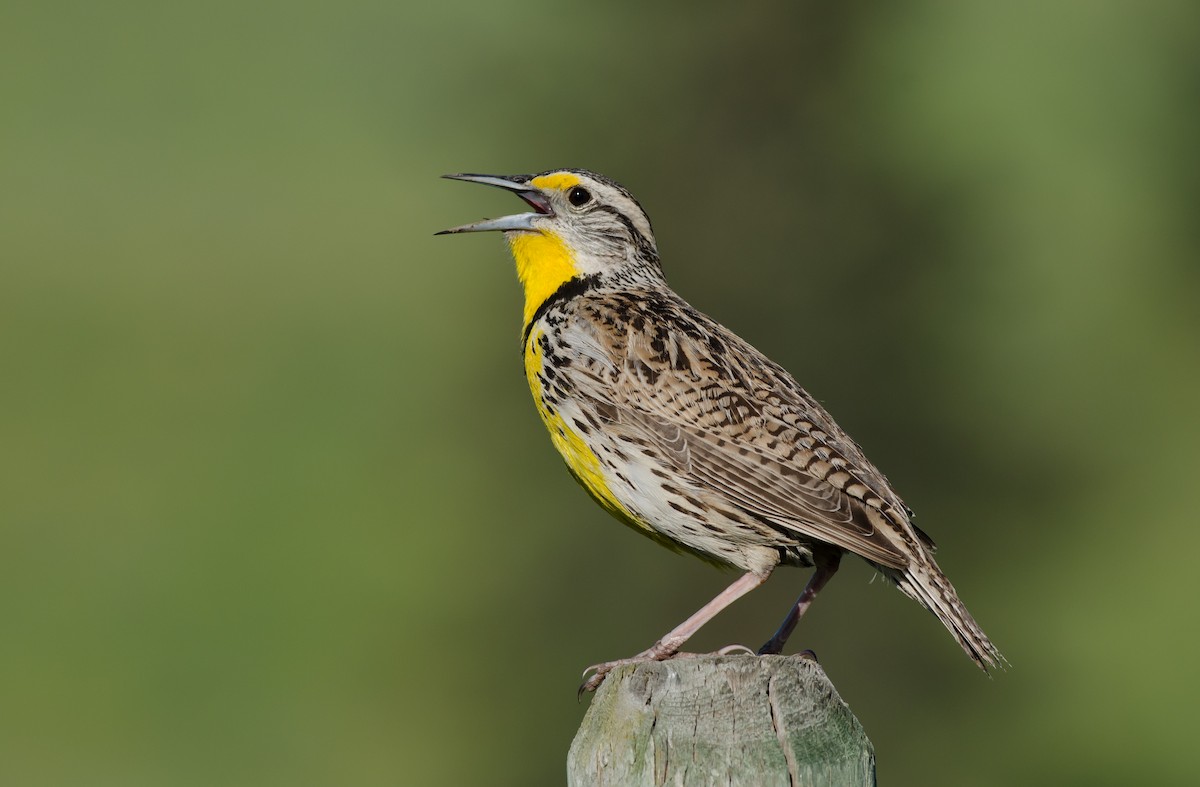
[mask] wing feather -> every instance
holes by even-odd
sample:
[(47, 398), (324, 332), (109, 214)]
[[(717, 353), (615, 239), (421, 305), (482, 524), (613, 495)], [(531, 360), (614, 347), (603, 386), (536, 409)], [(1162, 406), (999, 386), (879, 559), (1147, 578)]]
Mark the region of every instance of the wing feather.
[[(603, 412), (610, 429), (638, 441), (649, 441), (689, 482), (722, 495), (730, 505), (800, 540), (819, 540), (847, 550), (885, 567), (904, 568), (909, 562), (904, 536), (911, 526), (902, 514), (903, 504), (854, 443), (790, 376), (733, 334), (693, 311), (707, 322), (702, 328), (717, 335), (728, 351), (716, 356), (711, 342), (694, 333), (671, 333), (655, 351), (646, 333), (628, 332), (624, 342), (611, 343), (611, 333), (591, 331), (576, 323), (568, 344), (590, 363), (572, 364), (566, 381), (575, 396), (587, 398), (594, 412)], [(838, 462), (824, 465), (845, 477), (839, 486), (809, 471), (801, 458), (814, 452), (794, 450), (802, 437)], [(762, 437), (778, 434), (780, 439), (764, 445)], [(797, 429), (798, 424), (810, 426), (807, 432)]]
[(616, 412), (620, 423), (635, 436), (650, 440), (672, 463), (676, 469), (696, 483), (720, 494), (731, 504), (752, 516), (799, 535), (833, 544), (884, 566), (903, 568), (908, 561), (897, 547), (873, 521), (869, 507), (825, 481), (798, 471), (778, 457), (747, 444), (730, 442), (709, 432), (663, 419), (660, 415), (617, 405)]

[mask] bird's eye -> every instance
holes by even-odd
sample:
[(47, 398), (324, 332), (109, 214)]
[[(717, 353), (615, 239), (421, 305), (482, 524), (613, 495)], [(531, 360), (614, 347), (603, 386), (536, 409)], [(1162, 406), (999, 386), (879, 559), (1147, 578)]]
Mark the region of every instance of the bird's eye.
[(568, 199), (571, 204), (577, 207), (581, 206), (587, 203), (591, 200), (591, 195), (587, 190), (581, 187), (573, 187), (568, 194)]

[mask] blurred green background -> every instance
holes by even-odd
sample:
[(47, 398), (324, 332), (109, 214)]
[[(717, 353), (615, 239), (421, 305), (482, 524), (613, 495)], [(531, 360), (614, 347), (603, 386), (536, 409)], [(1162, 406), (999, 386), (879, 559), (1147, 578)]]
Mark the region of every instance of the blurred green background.
[[(882, 466), (941, 547), (940, 562), (1013, 668), (986, 680), (931, 617), (852, 560), (805, 619), (792, 648), (812, 647), (874, 740), (884, 785), (1192, 784), (1199, 629), (1194, 561), (1200, 538), (1194, 502), (1200, 461), (1200, 224), (1200, 6), (1185, 2), (600, 4), (556, 3), (17, 3), (0, 8), (0, 784), (23, 785), (548, 785), (562, 782), (567, 747), (586, 707), (574, 695), (584, 665), (642, 650), (731, 579), (659, 548), (606, 518), (567, 477), (530, 405), (518, 357), (519, 292), (500, 237), (433, 238), (436, 229), (521, 208), (509, 195), (436, 179), (447, 171), (513, 173), (582, 165), (622, 180), (652, 214), (669, 279), (681, 293), (791, 369)], [(785, 570), (700, 633), (696, 649), (764, 640), (807, 578)]]

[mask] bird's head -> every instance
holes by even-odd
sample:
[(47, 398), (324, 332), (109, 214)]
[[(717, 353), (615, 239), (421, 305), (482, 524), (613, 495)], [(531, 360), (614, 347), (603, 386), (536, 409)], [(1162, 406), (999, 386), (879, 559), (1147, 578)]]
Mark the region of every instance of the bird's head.
[(563, 169), (532, 175), (500, 176), (456, 173), (445, 178), (484, 184), (514, 192), (534, 210), (452, 228), (436, 234), (503, 231), (515, 258), (519, 277), (525, 289), (525, 325), (529, 323), (538, 308), (562, 286), (578, 278), (600, 279), (625, 273), (632, 281), (643, 275), (659, 275), (657, 249), (649, 218), (636, 200), (619, 184), (598, 174), (579, 169)]

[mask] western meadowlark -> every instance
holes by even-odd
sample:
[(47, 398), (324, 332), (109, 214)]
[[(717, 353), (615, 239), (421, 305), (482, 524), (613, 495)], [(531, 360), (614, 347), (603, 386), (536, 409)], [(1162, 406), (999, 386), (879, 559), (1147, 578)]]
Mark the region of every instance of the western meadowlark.
[(797, 623), (848, 551), (861, 557), (937, 617), (984, 672), (1001, 664), (1002, 656), (973, 619), (933, 559), (933, 540), (911, 523), (912, 513), (858, 446), (784, 369), (672, 291), (665, 281), (649, 217), (626, 189), (604, 176), (579, 168), (516, 176), (457, 174), (444, 177), (499, 187), (519, 195), (534, 211), (455, 227), (438, 234), (503, 231), (511, 249), (525, 296), (522, 338), (525, 372), (538, 411), (574, 479), (611, 515), (663, 545), (745, 573), (692, 616), (636, 657), (600, 664), (582, 689), (594, 689), (614, 666), (639, 660), (672, 658), (691, 635), (732, 602), (763, 583), (779, 564), (816, 568), (814, 574), (777, 631), (758, 653), (779, 653)]

